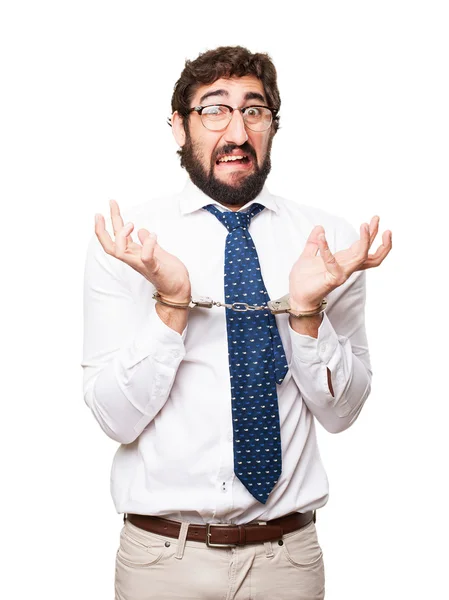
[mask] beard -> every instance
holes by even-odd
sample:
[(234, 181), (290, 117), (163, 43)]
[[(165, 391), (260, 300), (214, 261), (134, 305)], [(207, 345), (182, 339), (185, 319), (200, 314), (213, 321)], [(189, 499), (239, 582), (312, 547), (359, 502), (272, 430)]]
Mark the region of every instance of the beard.
[[(272, 141), (271, 136), (263, 164), (259, 167), (255, 150), (247, 141), (241, 145), (228, 144), (217, 150), (211, 159), (211, 163), (208, 174), (203, 165), (204, 157), (198, 144), (192, 142), (189, 130), (187, 130), (185, 144), (178, 152), (181, 158), (181, 166), (186, 169), (192, 182), (209, 197), (226, 206), (243, 206), (257, 197), (262, 190), (271, 168), (271, 161), (270, 156)], [(216, 157), (220, 154), (230, 153), (236, 149), (240, 149), (252, 159), (255, 170), (252, 174), (244, 176), (239, 172), (235, 173), (235, 184), (231, 185), (221, 181), (214, 175), (214, 168)]]

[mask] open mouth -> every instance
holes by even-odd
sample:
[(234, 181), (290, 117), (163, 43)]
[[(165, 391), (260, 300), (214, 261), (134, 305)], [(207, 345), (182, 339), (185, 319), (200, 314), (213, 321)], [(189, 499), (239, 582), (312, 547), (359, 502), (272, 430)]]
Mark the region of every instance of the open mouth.
[(215, 164), (220, 168), (224, 169), (231, 168), (235, 168), (244, 169), (249, 168), (252, 163), (252, 160), (250, 156), (245, 154), (227, 154), (221, 156), (217, 159)]

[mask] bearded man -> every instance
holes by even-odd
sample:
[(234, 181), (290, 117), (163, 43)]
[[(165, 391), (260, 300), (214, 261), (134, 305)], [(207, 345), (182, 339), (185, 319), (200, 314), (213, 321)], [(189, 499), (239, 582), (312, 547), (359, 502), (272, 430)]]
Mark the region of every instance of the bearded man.
[(116, 511), (125, 515), (116, 560), (116, 600), (174, 599), (313, 600), (324, 599), (324, 565), (315, 525), (316, 512), (328, 500), (328, 484), (317, 446), (316, 421), (333, 434), (352, 426), (370, 393), (371, 371), (364, 323), (365, 269), (379, 266), (391, 249), (391, 232), (385, 232), (377, 252), (369, 254), (380, 222), (376, 216), (357, 233), (343, 219), (271, 194), (264, 184), (271, 168), (270, 149), (279, 126), (280, 99), (275, 68), (269, 56), (239, 47), (219, 47), (187, 63), (174, 89), (170, 123), (189, 179), (182, 193), (129, 210), (125, 225), (117, 203), (111, 200), (112, 238), (101, 215), (96, 215), (95, 234), (88, 250), (85, 281), (84, 401), (105, 433), (120, 444), (112, 464), (111, 489)]

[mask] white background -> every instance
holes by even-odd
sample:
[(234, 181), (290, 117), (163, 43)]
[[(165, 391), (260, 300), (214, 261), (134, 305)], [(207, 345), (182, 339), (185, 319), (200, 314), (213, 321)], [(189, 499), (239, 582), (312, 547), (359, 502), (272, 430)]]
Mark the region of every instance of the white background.
[(448, 478), (447, 409), (447, 300), (442, 291), (447, 280), (448, 122), (448, 20), (444, 2), (356, 1), (274, 2), (167, 2), (163, 8), (148, 2), (19, 2), (5, 2), (0, 14), (1, 97), (1, 168), (2, 350), (1, 405), (2, 598), (105, 599), (113, 598), (114, 563), (121, 523), (109, 496), (109, 469), (117, 445), (103, 434), (82, 399), (82, 267), (96, 212), (108, 213), (108, 198), (116, 198), (124, 208), (181, 188), (187, 175), (179, 168), (175, 142), (165, 121), (170, 112), (171, 92), (187, 58), (219, 45), (243, 44), (253, 51), (268, 51), (277, 66), (282, 99), (281, 126), (273, 146), (273, 171), (268, 181), (270, 191), (344, 216), (355, 226), (379, 213), (382, 229), (393, 229), (394, 250), (379, 270), (368, 275), (367, 324), (374, 375), (372, 394), (355, 426), (337, 437), (320, 430), (320, 446), (332, 489), (328, 505), (319, 512), (317, 526), (325, 557), (328, 600), (421, 599), (447, 597)]

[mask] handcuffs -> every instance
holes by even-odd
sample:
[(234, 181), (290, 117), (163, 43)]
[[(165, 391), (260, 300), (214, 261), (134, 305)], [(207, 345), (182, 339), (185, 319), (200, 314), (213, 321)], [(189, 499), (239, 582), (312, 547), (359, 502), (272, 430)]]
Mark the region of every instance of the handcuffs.
[(243, 302), (235, 302), (231, 304), (215, 301), (209, 297), (201, 297), (197, 300), (191, 299), (188, 304), (182, 304), (164, 301), (159, 293), (155, 292), (153, 295), (153, 299), (160, 304), (171, 307), (184, 309), (203, 308), (211, 308), (214, 306), (227, 308), (237, 312), (268, 310), (274, 315), (278, 314), (287, 313), (293, 317), (297, 318), (310, 317), (320, 314), (325, 311), (327, 304), (327, 300), (323, 299), (318, 307), (314, 310), (301, 312), (295, 312), (290, 305), (290, 296), (287, 294), (276, 300), (269, 300), (266, 305), (253, 305)]

